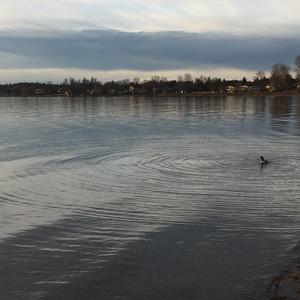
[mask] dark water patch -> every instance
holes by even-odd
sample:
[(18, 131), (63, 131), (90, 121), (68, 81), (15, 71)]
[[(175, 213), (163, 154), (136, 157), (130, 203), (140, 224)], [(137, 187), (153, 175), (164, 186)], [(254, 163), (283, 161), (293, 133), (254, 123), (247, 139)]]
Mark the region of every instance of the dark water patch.
[[(111, 225), (114, 221), (105, 219), (89, 217), (73, 216), (50, 225), (45, 225), (29, 230), (21, 232), (14, 237), (3, 240), (0, 245), (0, 256), (1, 260), (0, 267), (1, 280), (0, 299), (35, 299), (39, 299), (39, 295), (47, 293), (54, 286), (68, 283), (76, 278), (79, 278), (84, 274), (101, 267), (104, 262), (112, 255), (123, 249), (126, 244), (136, 238), (140, 234), (129, 232), (127, 223), (122, 226), (122, 222), (118, 222), (119, 230), (115, 227), (113, 231)], [(126, 225), (127, 230), (123, 229)]]
[(217, 216), (201, 224), (179, 225), (168, 226), (160, 229), (154, 226), (146, 232), (142, 229), (138, 230), (139, 223), (124, 223), (118, 222), (119, 230), (113, 225), (114, 221), (97, 217), (74, 216), (53, 224), (22, 232), (0, 243), (0, 272), (2, 276), (0, 297), (5, 300), (14, 299), (150, 299), (219, 299), (261, 299), (267, 295), (267, 285), (289, 258), (290, 241), (269, 232), (254, 232), (242, 230), (227, 231), (226, 221)]
[[(99, 270), (85, 274), (81, 277), (67, 284), (57, 285), (50, 289), (49, 294), (41, 299), (163, 299), (262, 299), (266, 297), (266, 287), (273, 273), (278, 270), (287, 253), (288, 244), (279, 242), (274, 236), (267, 236), (263, 233), (250, 236), (245, 232), (234, 233), (230, 236), (214, 226), (213, 222), (201, 225), (173, 226), (158, 232), (147, 234), (143, 239), (131, 244), (117, 255), (110, 258)], [(266, 245), (271, 246), (266, 252)]]

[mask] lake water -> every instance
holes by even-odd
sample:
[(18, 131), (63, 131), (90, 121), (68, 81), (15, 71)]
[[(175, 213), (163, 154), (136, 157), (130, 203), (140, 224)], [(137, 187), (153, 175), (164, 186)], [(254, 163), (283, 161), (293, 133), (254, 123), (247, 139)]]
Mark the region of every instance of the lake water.
[[(100, 300), (113, 299), (196, 299), (206, 300), (263, 299), (271, 279), (292, 264), (300, 231), (300, 99), (296, 97), (265, 98), (261, 97), (217, 97), (205, 98), (0, 98), (0, 300), (71, 299)], [(270, 164), (261, 169), (258, 160), (261, 154), (270, 160)]]

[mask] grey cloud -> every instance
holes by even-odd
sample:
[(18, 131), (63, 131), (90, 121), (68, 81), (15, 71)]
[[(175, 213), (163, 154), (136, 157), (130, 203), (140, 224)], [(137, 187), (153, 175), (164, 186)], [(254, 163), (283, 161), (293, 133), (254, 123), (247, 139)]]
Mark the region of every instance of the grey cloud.
[(201, 34), (180, 32), (134, 33), (106, 30), (72, 32), (46, 36), (28, 36), (0, 34), (0, 67), (5, 68), (76, 68), (110, 70), (116, 70), (120, 69), (153, 71), (157, 70), (171, 70), (193, 68), (232, 68), (253, 70), (264, 69), (269, 69), (273, 63), (278, 62), (292, 63), (294, 59), (300, 52), (300, 38), (239, 37), (227, 35), (219, 36), (215, 34)]

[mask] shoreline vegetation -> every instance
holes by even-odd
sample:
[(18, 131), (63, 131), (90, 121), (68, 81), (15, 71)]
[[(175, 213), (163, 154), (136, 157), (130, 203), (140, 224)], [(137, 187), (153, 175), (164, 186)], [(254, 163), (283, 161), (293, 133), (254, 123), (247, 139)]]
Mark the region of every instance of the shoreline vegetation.
[(149, 80), (145, 80), (141, 81), (138, 77), (116, 81), (102, 82), (93, 77), (89, 79), (85, 78), (77, 80), (73, 78), (66, 79), (59, 83), (24, 82), (5, 84), (0, 84), (0, 97), (19, 97), (44, 97), (76, 97), (119, 96), (124, 96), (128, 95), (135, 96), (177, 96), (181, 95), (188, 96), (211, 96), (240, 95), (265, 96), (300, 95), (300, 55), (295, 59), (294, 78), (290, 72), (291, 68), (288, 65), (281, 63), (274, 64), (271, 71), (271, 76), (267, 77), (263, 71), (258, 71), (251, 81), (247, 80), (245, 77), (241, 80), (230, 80), (201, 76), (194, 79), (191, 74), (187, 73), (182, 76), (178, 76), (177, 80), (168, 80), (166, 77), (154, 76)]
[[(114, 81), (103, 83), (99, 82), (92, 78), (91, 81), (83, 79), (78, 81), (70, 79), (70, 83), (66, 84), (61, 84), (30, 82), (26, 82), (11, 84), (0, 84), (0, 97), (99, 97), (103, 96), (107, 97), (138, 96), (162, 97), (167, 96), (173, 97), (180, 96), (190, 97), (213, 96), (294, 96), (300, 96), (300, 83), (288, 88), (290, 89), (276, 90), (270, 83), (262, 88), (255, 87), (255, 82), (249, 82), (241, 84), (239, 80), (229, 81), (222, 81), (219, 89), (203, 88), (198, 88), (197, 84), (193, 82), (186, 82), (170, 81), (160, 82), (151, 80), (138, 84), (132, 85), (132, 82), (126, 80), (120, 81)], [(97, 87), (90, 87), (90, 82), (95, 80)], [(208, 78), (208, 81), (215, 81), (213, 79)], [(181, 84), (185, 86), (178, 88)], [(167, 87), (171, 85), (176, 87)]]

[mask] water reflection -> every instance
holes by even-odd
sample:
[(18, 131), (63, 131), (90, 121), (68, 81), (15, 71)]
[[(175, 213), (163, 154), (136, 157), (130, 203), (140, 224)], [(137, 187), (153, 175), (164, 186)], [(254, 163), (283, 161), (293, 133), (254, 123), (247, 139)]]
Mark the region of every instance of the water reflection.
[(84, 117), (97, 117), (101, 116), (118, 118), (122, 119), (132, 117), (153, 118), (167, 115), (171, 118), (176, 116), (185, 117), (198, 116), (202, 117), (207, 116), (215, 118), (221, 115), (234, 113), (238, 116), (243, 117), (260, 114), (269, 114), (274, 117), (299, 116), (299, 99), (294, 97), (220, 97), (198, 98), (193, 97), (187, 98), (154, 98), (131, 97), (127, 98), (25, 98), (21, 99), (11, 98), (2, 98), (0, 105), (2, 115), (10, 118), (13, 116), (20, 119), (24, 117), (28, 118), (42, 116), (55, 118), (56, 120), (65, 116), (73, 116), (77, 118)]

